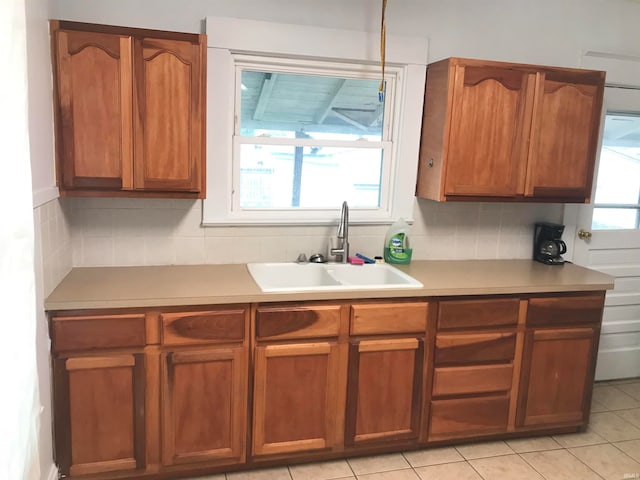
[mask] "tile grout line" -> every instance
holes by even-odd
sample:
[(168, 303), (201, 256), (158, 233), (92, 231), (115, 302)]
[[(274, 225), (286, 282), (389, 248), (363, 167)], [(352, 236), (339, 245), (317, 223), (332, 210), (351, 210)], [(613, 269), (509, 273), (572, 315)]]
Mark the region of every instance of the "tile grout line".
[[(566, 448), (569, 454), (576, 458), (579, 462), (583, 464), (596, 475), (602, 479), (604, 479), (604, 477), (602, 476), (597, 472), (589, 465), (584, 462), (572, 452), (570, 448)], [(603, 445), (610, 445), (611, 443), (607, 441), (607, 443), (604, 443), (592, 445), (584, 445), (581, 447), (585, 447), (592, 446), (600, 447)], [(571, 447), (574, 448), (582, 448), (580, 447)]]

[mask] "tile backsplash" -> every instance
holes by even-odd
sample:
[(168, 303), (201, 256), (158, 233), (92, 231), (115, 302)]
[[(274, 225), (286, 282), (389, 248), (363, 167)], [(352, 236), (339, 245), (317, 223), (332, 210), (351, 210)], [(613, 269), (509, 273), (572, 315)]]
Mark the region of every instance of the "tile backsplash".
[(37, 264), (38, 272), (37, 276), (43, 296), (47, 296), (73, 267), (72, 236), (68, 216), (68, 212), (64, 210), (65, 204), (59, 199), (55, 199), (34, 209), (34, 221), (35, 241), (40, 243), (35, 247), (40, 261)]
[[(74, 266), (88, 266), (244, 263), (254, 261), (294, 261), (300, 253), (326, 252), (331, 238), (335, 236), (336, 226), (258, 226), (201, 227), (201, 200), (77, 198), (61, 200), (62, 210), (69, 223)], [(440, 203), (420, 199), (416, 203), (410, 237), (414, 259), (498, 259), (531, 258), (533, 225), (537, 221), (562, 222), (563, 206), (556, 204), (467, 203)], [(352, 225), (350, 229), (351, 253), (359, 252), (369, 256), (380, 255), (388, 226), (366, 226)]]

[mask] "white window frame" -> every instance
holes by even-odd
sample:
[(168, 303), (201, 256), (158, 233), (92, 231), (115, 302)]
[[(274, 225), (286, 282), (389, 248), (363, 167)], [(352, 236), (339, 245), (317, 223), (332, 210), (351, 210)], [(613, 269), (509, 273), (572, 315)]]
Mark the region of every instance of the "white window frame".
[[(379, 35), (373, 33), (219, 17), (207, 17), (208, 46), (207, 125), (207, 197), (203, 202), (203, 225), (257, 225), (324, 224), (334, 223), (340, 214), (340, 204), (331, 210), (315, 209), (240, 209), (237, 193), (240, 163), (232, 160), (237, 147), (237, 122), (235, 107), (240, 90), (235, 67), (247, 63), (280, 66), (290, 72), (326, 61), (327, 74), (345, 75), (359, 68), (366, 74), (380, 73), (379, 58)], [(401, 217), (412, 222), (415, 199), (415, 189), (428, 43), (426, 38), (420, 37), (387, 36), (387, 55), (388, 72), (386, 79), (395, 83), (395, 94), (389, 94), (385, 115), (394, 114), (394, 122), (385, 118), (391, 158), (384, 158), (386, 184), (381, 193), (381, 209), (351, 209), (350, 222), (358, 224), (388, 224)], [(280, 141), (272, 138), (269, 142)]]

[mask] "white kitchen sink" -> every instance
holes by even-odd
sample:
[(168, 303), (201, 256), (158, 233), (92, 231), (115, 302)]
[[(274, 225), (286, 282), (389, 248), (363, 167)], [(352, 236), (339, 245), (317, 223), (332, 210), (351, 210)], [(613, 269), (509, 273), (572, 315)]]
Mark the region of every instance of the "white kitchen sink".
[(371, 264), (357, 265), (334, 263), (319, 264), (313, 263), (307, 263), (301, 264), (289, 262), (290, 263), (248, 263), (247, 267), (251, 275), (263, 292), (318, 291), (372, 289), (407, 288), (419, 288), (423, 286), (419, 281), (390, 265), (386, 264)]

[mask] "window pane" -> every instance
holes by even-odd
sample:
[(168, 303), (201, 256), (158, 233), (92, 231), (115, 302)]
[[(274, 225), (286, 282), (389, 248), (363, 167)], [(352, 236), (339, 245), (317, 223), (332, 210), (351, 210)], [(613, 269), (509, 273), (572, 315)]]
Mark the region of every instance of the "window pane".
[(596, 208), (593, 211), (593, 215), (592, 228), (601, 230), (608, 229), (633, 229), (637, 228), (637, 220), (638, 210), (634, 209)]
[(605, 126), (596, 187), (595, 204), (638, 204), (640, 192), (640, 116), (624, 114), (606, 114)]
[(353, 207), (379, 208), (380, 200), (383, 150), (375, 148), (307, 147), (243, 144), (240, 149), (240, 207), (253, 209), (298, 208), (337, 208), (345, 199)]
[(382, 139), (384, 113), (384, 104), (378, 101), (379, 80), (346, 78), (314, 75), (305, 75), (243, 70), (241, 74), (241, 99), (240, 136), (256, 136), (265, 135), (289, 138), (308, 138), (345, 139), (345, 133), (357, 140), (360, 137), (378, 141)]

